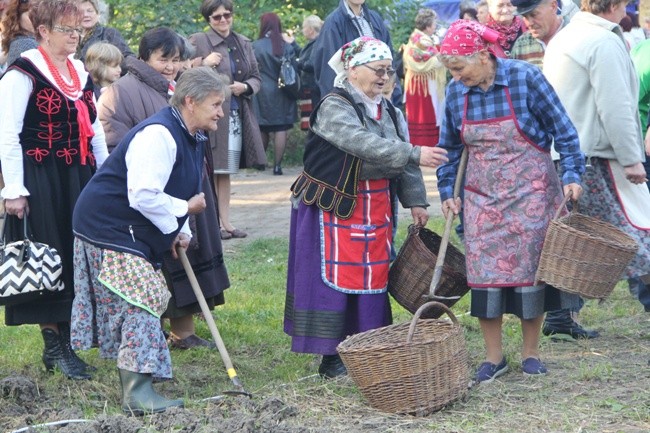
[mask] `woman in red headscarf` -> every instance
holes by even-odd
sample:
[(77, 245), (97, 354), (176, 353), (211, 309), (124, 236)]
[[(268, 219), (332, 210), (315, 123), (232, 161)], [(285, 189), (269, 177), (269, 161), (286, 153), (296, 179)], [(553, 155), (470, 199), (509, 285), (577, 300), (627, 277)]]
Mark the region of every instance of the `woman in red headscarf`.
[[(453, 198), (452, 192), (462, 151), (466, 148), (468, 159), (463, 200), (464, 212), (466, 259), (468, 283), (471, 288), (471, 315), (478, 317), (486, 346), (486, 361), (478, 367), (476, 382), (490, 382), (507, 371), (508, 365), (502, 349), (501, 328), (503, 313), (516, 314), (521, 320), (523, 338), (522, 369), (525, 375), (544, 375), (547, 370), (539, 358), (539, 336), (544, 312), (556, 307), (567, 308), (576, 299), (562, 294), (552, 287), (535, 283), (535, 275), (547, 227), (564, 194), (571, 192), (574, 200), (581, 194), (580, 176), (584, 171), (584, 157), (580, 150), (577, 133), (555, 92), (538, 68), (527, 63), (505, 59), (499, 43), (499, 33), (478, 23), (460, 19), (451, 25), (441, 45), (441, 60), (455, 78), (448, 87), (445, 115), (441, 128), (439, 146), (448, 150), (449, 161), (438, 169), (438, 184), (444, 212), (460, 213), (461, 200)], [(553, 142), (561, 157), (562, 187), (549, 152)]]

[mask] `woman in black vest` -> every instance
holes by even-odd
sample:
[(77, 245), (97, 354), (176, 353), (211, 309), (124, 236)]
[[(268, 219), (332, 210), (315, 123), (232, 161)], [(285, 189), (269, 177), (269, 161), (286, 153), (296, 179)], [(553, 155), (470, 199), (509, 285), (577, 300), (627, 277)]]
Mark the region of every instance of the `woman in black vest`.
[(392, 239), (392, 199), (394, 190), (404, 208), (410, 208), (415, 224), (424, 226), (428, 219), (426, 193), (419, 165), (434, 167), (446, 160), (446, 150), (415, 146), (402, 140), (405, 131), (396, 119), (395, 108), (383, 97), (382, 92), (395, 72), (392, 68), (392, 56), (388, 45), (376, 39), (362, 36), (343, 46), (328, 63), (338, 73), (334, 91), (323, 98), (312, 114), (310, 135), (305, 146), (304, 170), (292, 187), (293, 192), (287, 290), (284, 329), (292, 338), (292, 351), (324, 355), (318, 371), (321, 376), (329, 378), (345, 374), (346, 370), (335, 348), (346, 336), (387, 325), (392, 321), (387, 285)]
[(205, 131), (216, 131), (218, 121), (223, 115), (222, 105), (228, 90), (223, 80), (211, 68), (199, 67), (185, 72), (180, 78), (169, 106), (133, 128), (109, 156), (102, 170), (97, 173), (79, 199), (74, 214), (76, 295), (72, 313), (73, 321), (72, 345), (79, 349), (89, 349), (96, 338), (101, 358), (117, 359), (123, 398), (122, 407), (125, 412), (138, 414), (163, 411), (170, 406), (182, 406), (182, 400), (168, 400), (156, 393), (152, 386), (153, 379), (171, 379), (171, 357), (159, 322), (161, 314), (166, 310), (170, 295), (160, 269), (166, 252), (170, 251), (176, 259), (176, 247), (187, 249), (190, 239), (188, 216), (202, 212), (206, 205), (204, 194), (201, 190), (204, 157)]

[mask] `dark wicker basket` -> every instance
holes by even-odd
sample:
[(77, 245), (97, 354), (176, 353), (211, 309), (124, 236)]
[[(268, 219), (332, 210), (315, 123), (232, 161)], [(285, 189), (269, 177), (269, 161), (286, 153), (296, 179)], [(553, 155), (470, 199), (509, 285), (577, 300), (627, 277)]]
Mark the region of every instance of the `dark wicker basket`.
[[(636, 241), (611, 224), (599, 220), (595, 218), (578, 213), (574, 210), (569, 215), (558, 218), (559, 211), (550, 223), (545, 239), (536, 276), (537, 281), (542, 281), (566, 292), (578, 294), (583, 297), (593, 299), (604, 299), (612, 292), (625, 269), (634, 257), (638, 248)], [(559, 209), (564, 209), (567, 197)]]
[[(426, 303), (435, 265), (441, 242), (441, 237), (431, 230), (411, 225), (408, 230), (408, 235), (389, 271), (388, 291), (398, 303), (411, 313), (415, 313), (419, 307)], [(436, 291), (437, 295), (446, 297), (457, 296), (463, 297), (470, 289), (467, 285), (465, 255), (449, 243), (447, 251), (441, 280)], [(438, 318), (444, 313), (444, 309), (435, 307), (424, 313), (423, 318)], [(454, 305), (457, 300), (445, 300), (439, 301), (450, 307)]]
[[(337, 349), (347, 369), (348, 373), (372, 407), (387, 412), (424, 416), (440, 409), (467, 393), (469, 381), (468, 357), (462, 328), (453, 314), (443, 303), (431, 302), (421, 307), (410, 322), (385, 327), (354, 335), (341, 342)], [(420, 315), (428, 309), (433, 307), (441, 309), (447, 313), (451, 320), (421, 319)]]

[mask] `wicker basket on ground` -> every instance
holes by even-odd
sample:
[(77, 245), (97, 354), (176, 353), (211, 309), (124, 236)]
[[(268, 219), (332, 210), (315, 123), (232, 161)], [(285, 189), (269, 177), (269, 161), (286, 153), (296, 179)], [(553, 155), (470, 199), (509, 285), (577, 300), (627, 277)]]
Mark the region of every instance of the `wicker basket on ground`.
[[(415, 313), (427, 300), (426, 295), (428, 295), (441, 242), (441, 237), (433, 231), (412, 225), (408, 228), (408, 235), (389, 271), (388, 291), (399, 304), (411, 313)], [(445, 297), (463, 296), (470, 290), (467, 284), (465, 255), (449, 243), (446, 256), (441, 280), (436, 291), (437, 295)], [(423, 314), (423, 318), (438, 318), (446, 311), (441, 308), (433, 307)], [(449, 307), (453, 306), (457, 300), (451, 299), (440, 301)]]
[[(418, 309), (411, 322), (388, 326), (354, 335), (341, 342), (337, 348), (350, 376), (372, 407), (387, 412), (425, 416), (444, 407), (467, 393), (469, 381), (468, 357), (462, 328), (453, 314), (445, 305), (437, 302), (429, 302)], [(443, 309), (452, 320), (420, 319), (421, 314), (433, 307)]]
[(545, 239), (536, 276), (536, 281), (542, 281), (566, 292), (578, 294), (584, 298), (597, 299), (604, 299), (612, 292), (628, 264), (632, 261), (638, 249), (635, 240), (611, 224), (579, 213), (575, 209), (569, 214), (563, 217), (558, 217), (571, 195), (567, 195), (550, 223)]

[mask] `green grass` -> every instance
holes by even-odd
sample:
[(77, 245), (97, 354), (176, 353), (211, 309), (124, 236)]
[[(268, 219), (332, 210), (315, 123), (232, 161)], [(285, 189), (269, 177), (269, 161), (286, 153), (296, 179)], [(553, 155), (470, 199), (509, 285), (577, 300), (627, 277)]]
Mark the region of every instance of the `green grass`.
[[(291, 353), (289, 337), (282, 332), (288, 244), (286, 239), (260, 239), (244, 245), (226, 258), (232, 285), (226, 292), (226, 304), (214, 311), (218, 327), (245, 388), (255, 395), (255, 402), (275, 396), (297, 409), (297, 415), (284, 422), (294, 426), (305, 426), (305, 431), (436, 432), (650, 432), (650, 379), (648, 363), (650, 356), (650, 321), (638, 302), (631, 298), (624, 283), (619, 284), (610, 298), (603, 304), (588, 300), (581, 317), (586, 326), (599, 329), (603, 337), (592, 341), (554, 340), (543, 336), (540, 351), (551, 372), (546, 378), (524, 379), (519, 368), (521, 340), (519, 321), (512, 316), (504, 319), (504, 349), (513, 371), (491, 385), (472, 388), (467, 399), (426, 418), (383, 414), (368, 407), (359, 391), (350, 380), (322, 381), (314, 376), (320, 359), (313, 355)], [(59, 374), (45, 374), (41, 361), (42, 342), (37, 326), (6, 327), (0, 324), (0, 378), (17, 374), (26, 376), (37, 385), (40, 396), (27, 413), (7, 411), (15, 401), (0, 388), (0, 430), (52, 420), (52, 412), (43, 409), (52, 407), (69, 410), (78, 416), (90, 418), (120, 413), (120, 390), (114, 361), (99, 359), (96, 348), (80, 355), (99, 368), (93, 381), (78, 382), (67, 380)], [(184, 396), (190, 409), (200, 419), (206, 415), (206, 403), (201, 400), (233, 388), (216, 350), (172, 351), (175, 380), (155, 386), (167, 396)], [(484, 359), (483, 342), (477, 321), (468, 314), (470, 300), (466, 296), (452, 308), (464, 329), (472, 370)], [(393, 303), (395, 323), (409, 321), (412, 315)], [(209, 339), (210, 334), (205, 322), (197, 319), (197, 334)], [(444, 222), (438, 217), (428, 227), (441, 234)], [(402, 222), (398, 235), (398, 244), (404, 241), (407, 223)], [(230, 406), (219, 410), (227, 417), (236, 410)], [(183, 431), (182, 427), (155, 431)], [(454, 234), (451, 242), (459, 243)]]

